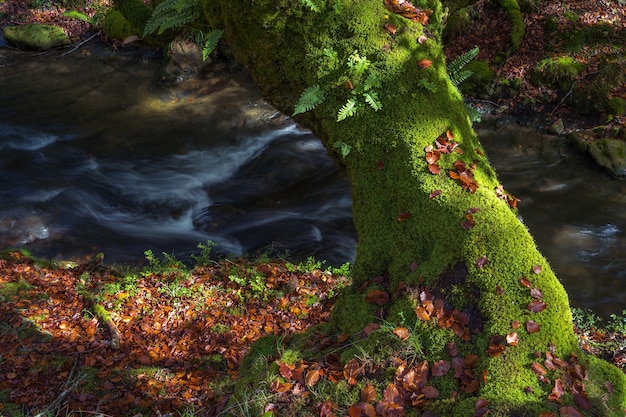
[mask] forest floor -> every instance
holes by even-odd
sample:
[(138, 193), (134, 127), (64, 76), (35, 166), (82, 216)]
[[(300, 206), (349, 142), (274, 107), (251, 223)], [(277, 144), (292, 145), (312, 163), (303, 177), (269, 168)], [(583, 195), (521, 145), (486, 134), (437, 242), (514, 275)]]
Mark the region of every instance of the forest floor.
[[(181, 415), (190, 416), (215, 416), (228, 412), (244, 416), (250, 404), (241, 401), (263, 401), (268, 411), (281, 410), (277, 415), (289, 415), (289, 407), (306, 402), (322, 416), (324, 407), (333, 408), (324, 398), (316, 397), (316, 384), (350, 380), (361, 366), (372, 366), (372, 358), (358, 358), (364, 363), (341, 365), (340, 353), (351, 346), (349, 335), (334, 335), (327, 327), (336, 294), (350, 282), (347, 268), (324, 268), (323, 264), (312, 260), (296, 265), (283, 260), (257, 259), (227, 259), (217, 262), (210, 260), (207, 248), (195, 258), (197, 266), (191, 268), (172, 258), (158, 259), (151, 253), (147, 254), (149, 266), (141, 270), (122, 269), (102, 265), (100, 257), (81, 264), (65, 265), (61, 262), (37, 261), (19, 252), (5, 252), (0, 259), (0, 417), (40, 415), (67, 416), (78, 411), (101, 416)], [(242, 360), (254, 342), (264, 335), (275, 335), (270, 351), (282, 342), (296, 337), (313, 352), (328, 352), (320, 362), (290, 361), (288, 351), (277, 349), (277, 357), (265, 358), (275, 362), (286, 382), (265, 381), (277, 398), (255, 398), (253, 386), (247, 399), (228, 403)], [(616, 317), (605, 323), (589, 312), (573, 311), (581, 349), (614, 364), (626, 372), (626, 317)], [(411, 330), (398, 325), (389, 325), (389, 331), (403, 340), (411, 337)], [(382, 326), (372, 322), (363, 331), (363, 337)], [(366, 394), (375, 398), (379, 395), (375, 391)]]

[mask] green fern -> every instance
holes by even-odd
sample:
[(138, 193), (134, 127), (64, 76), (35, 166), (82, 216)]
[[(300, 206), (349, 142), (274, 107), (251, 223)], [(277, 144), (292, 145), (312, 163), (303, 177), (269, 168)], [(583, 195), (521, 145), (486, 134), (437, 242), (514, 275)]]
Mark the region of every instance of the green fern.
[(324, 48), (323, 52), (326, 57), (328, 60), (328, 64), (331, 69), (335, 69), (337, 66), (339, 62), (338, 56), (337, 52), (332, 49), (326, 48)]
[(318, 13), (321, 12), (324, 6), (324, 1), (316, 0), (300, 0), (300, 2), (314, 12)]
[(371, 106), (370, 107), (376, 111), (380, 110), (382, 108), (382, 104), (378, 98), (378, 96), (376, 92), (367, 92), (363, 94), (366, 102), (367, 103)]
[(168, 29), (184, 27), (187, 23), (191, 22), (197, 18), (197, 14), (200, 9), (198, 0), (166, 0), (155, 8), (152, 15), (146, 23), (143, 35), (144, 37), (154, 33), (161, 34)]
[(342, 141), (338, 141), (334, 143), (332, 147), (340, 154), (342, 158), (345, 158), (350, 153), (351, 149), (350, 145), (349, 145)]
[(450, 79), (454, 86), (457, 86), (468, 78), (474, 73), (468, 70), (462, 70), (467, 64), (477, 57), (479, 52), (479, 48), (477, 46), (462, 54), (457, 57), (449, 64), (447, 68)]
[(324, 95), (319, 85), (315, 85), (305, 89), (299, 98), (297, 102), (294, 107), (294, 112), (292, 116), (312, 110), (324, 100)]
[(202, 60), (205, 61), (217, 46), (219, 40), (223, 34), (223, 30), (214, 30), (207, 34), (201, 31), (199, 32), (196, 38), (196, 43), (198, 47), (202, 48)]
[(348, 65), (350, 69), (350, 74), (352, 78), (358, 79), (369, 67), (371, 63), (366, 57), (361, 57), (355, 50), (354, 53), (349, 57), (348, 61)]
[(358, 109), (357, 101), (355, 100), (356, 99), (350, 98), (338, 112), (337, 119), (338, 122), (343, 120), (354, 115)]

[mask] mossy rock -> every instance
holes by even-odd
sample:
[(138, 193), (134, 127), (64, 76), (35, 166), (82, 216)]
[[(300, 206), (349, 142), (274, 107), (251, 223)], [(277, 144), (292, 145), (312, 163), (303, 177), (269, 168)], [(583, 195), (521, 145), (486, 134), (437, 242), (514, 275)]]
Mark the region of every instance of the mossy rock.
[(626, 178), (626, 142), (619, 139), (599, 139), (589, 144), (589, 152), (598, 164), (608, 169), (614, 175), (621, 178)]
[(10, 26), (4, 28), (3, 35), (5, 39), (19, 48), (23, 49), (43, 51), (48, 50), (55, 47), (68, 45), (72, 43), (64, 30), (60, 27), (52, 25), (34, 24), (26, 24), (28, 25)]
[(624, 115), (626, 114), (626, 100), (620, 97), (611, 97), (607, 102), (607, 107), (610, 113), (617, 116)]
[(119, 40), (123, 40), (132, 35), (139, 35), (138, 29), (133, 27), (133, 26), (124, 16), (121, 12), (115, 9), (109, 9), (105, 16), (103, 28), (106, 35), (113, 39)]
[(575, 58), (568, 56), (562, 57), (552, 57), (541, 60), (537, 65), (534, 70), (531, 80), (535, 85), (546, 84), (553, 86), (561, 90), (569, 90), (572, 84), (580, 75), (585, 69), (585, 65), (579, 62)]

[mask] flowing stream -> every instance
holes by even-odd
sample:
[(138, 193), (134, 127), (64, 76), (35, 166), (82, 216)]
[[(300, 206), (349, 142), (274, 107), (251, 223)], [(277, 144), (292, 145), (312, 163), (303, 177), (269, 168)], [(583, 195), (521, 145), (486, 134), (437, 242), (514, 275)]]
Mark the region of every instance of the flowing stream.
[[(159, 84), (160, 55), (147, 51), (117, 52), (93, 45), (63, 57), (56, 53), (33, 57), (0, 49), (0, 248), (24, 246), (40, 257), (80, 259), (104, 251), (107, 262), (142, 263), (146, 249), (185, 257), (197, 250), (198, 243), (214, 242), (216, 253), (238, 254), (260, 250), (286, 251), (297, 260), (312, 256), (336, 265), (353, 260), (356, 248), (348, 181), (336, 168), (317, 139), (263, 102), (244, 71), (230, 72), (227, 67), (217, 63), (213, 71), (170, 87)], [(626, 308), (626, 183), (612, 178), (559, 138), (511, 123), (485, 122), (476, 127), (505, 187), (521, 199), (520, 214), (568, 291), (574, 307), (590, 308), (604, 317)]]

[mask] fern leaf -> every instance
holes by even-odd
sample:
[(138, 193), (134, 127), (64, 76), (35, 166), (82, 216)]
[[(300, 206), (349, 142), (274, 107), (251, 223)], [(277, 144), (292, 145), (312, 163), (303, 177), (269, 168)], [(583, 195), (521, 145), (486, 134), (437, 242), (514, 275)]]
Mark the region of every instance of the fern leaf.
[(86, 22), (91, 24), (92, 23), (92, 19), (90, 17), (83, 13), (74, 10), (70, 10), (62, 13), (63, 16), (75, 20)]
[(319, 13), (322, 9), (324, 5), (324, 1), (314, 0), (300, 0), (303, 5), (304, 5), (314, 12)]
[(202, 58), (204, 62), (216, 47), (219, 40), (223, 34), (223, 30), (214, 30), (207, 35), (202, 48)]
[(367, 92), (363, 94), (364, 97), (366, 102), (370, 105), (370, 107), (376, 111), (380, 110), (382, 108), (382, 104), (378, 98), (377, 93), (375, 92)]
[(348, 63), (348, 67), (349, 66), (351, 70), (351, 74), (353, 78), (358, 78), (366, 71), (370, 64), (370, 61), (365, 57), (360, 57), (356, 51), (349, 57)]
[(469, 78), (473, 75), (473, 72), (469, 70), (462, 70), (458, 72), (453, 76), (451, 74), (450, 76), (452, 84), (456, 87), (457, 86)]
[(197, 0), (167, 0), (158, 5), (153, 12), (151, 17), (145, 24), (143, 36), (147, 36), (156, 32), (160, 34), (169, 29), (182, 27), (195, 19), (198, 8)]
[(451, 78), (455, 77), (459, 72), (462, 69), (471, 61), (476, 58), (479, 52), (479, 48), (476, 46), (470, 50), (460, 55), (453, 60), (448, 66), (448, 73)]
[(319, 85), (315, 85), (305, 89), (299, 98), (297, 102), (294, 107), (294, 112), (292, 116), (312, 110), (324, 100), (324, 95)]
[(353, 116), (356, 112), (358, 108), (356, 100), (352, 98), (350, 98), (339, 111), (338, 113), (337, 120), (338, 122), (344, 120), (349, 117)]
[(326, 48), (324, 48), (323, 52), (326, 57), (328, 60), (329, 66), (334, 69), (337, 65), (339, 61), (338, 57), (338, 53), (332, 49)]
[(367, 91), (373, 88), (377, 88), (381, 86), (381, 82), (376, 73), (377, 72), (371, 71), (368, 76), (364, 83), (364, 90)]
[(351, 149), (350, 145), (349, 145), (342, 141), (338, 141), (334, 143), (332, 147), (344, 158), (350, 153)]

